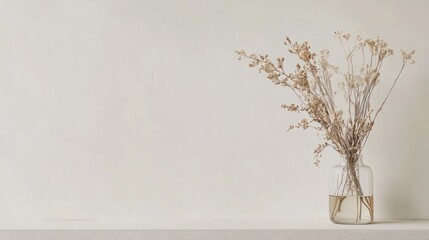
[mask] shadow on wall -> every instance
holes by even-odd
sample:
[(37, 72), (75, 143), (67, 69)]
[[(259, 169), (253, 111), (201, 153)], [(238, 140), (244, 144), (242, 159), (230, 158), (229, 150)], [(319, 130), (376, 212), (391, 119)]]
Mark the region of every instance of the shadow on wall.
[[(427, 204), (429, 201), (429, 189), (427, 185), (429, 182), (429, 159), (426, 152), (429, 147), (429, 110), (426, 105), (429, 101), (429, 94), (426, 93), (426, 89), (429, 89), (429, 81), (422, 81), (429, 78), (429, 76), (414, 78), (420, 80), (413, 89), (409, 90), (410, 95), (406, 102), (407, 106), (399, 106), (395, 114), (402, 117), (397, 117), (398, 127), (392, 125), (389, 130), (389, 134), (392, 138), (386, 140), (387, 144), (382, 147), (385, 152), (382, 154), (390, 159), (383, 159), (381, 171), (387, 171), (383, 186), (379, 186), (380, 193), (383, 194), (383, 202), (379, 205), (387, 215), (384, 217), (395, 219), (425, 219), (429, 214), (429, 208)], [(376, 172), (374, 177), (377, 178)]]

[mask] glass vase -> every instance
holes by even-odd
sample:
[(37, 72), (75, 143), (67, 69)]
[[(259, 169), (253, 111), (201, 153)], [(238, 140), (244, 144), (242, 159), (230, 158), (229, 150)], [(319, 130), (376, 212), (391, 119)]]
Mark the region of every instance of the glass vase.
[(366, 224), (371, 223), (374, 219), (373, 179), (373, 173), (370, 167), (364, 164), (362, 159), (362, 155), (357, 156), (351, 156), (347, 158), (343, 158), (339, 164), (331, 168), (329, 180), (329, 209), (330, 219), (333, 223), (342, 224)]

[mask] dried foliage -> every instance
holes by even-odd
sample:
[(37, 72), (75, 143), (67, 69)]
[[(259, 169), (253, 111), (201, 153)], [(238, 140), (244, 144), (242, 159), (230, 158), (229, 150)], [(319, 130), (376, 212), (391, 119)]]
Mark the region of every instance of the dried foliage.
[[(284, 43), (292, 55), (296, 55), (299, 59), (299, 63), (295, 65), (295, 72), (286, 72), (284, 68), (285, 61), (283, 57), (272, 60), (266, 55), (247, 54), (244, 50), (236, 52), (240, 59), (250, 59), (249, 67), (258, 68), (260, 73), (265, 73), (274, 84), (289, 88), (298, 98), (299, 103), (286, 104), (281, 107), (291, 112), (306, 112), (308, 116), (295, 125), (291, 125), (289, 129), (299, 128), (304, 129), (312, 128), (320, 132), (323, 137), (323, 142), (317, 146), (314, 152), (316, 165), (319, 165), (323, 150), (328, 146), (332, 147), (344, 157), (350, 165), (354, 165), (362, 151), (373, 127), (374, 123), (406, 65), (414, 63), (413, 57), (414, 51), (408, 52), (402, 51), (403, 62), (398, 74), (384, 100), (378, 108), (374, 109), (371, 104), (371, 96), (375, 87), (380, 82), (380, 72), (384, 60), (393, 54), (393, 50), (389, 48), (387, 43), (380, 38), (372, 39), (364, 39), (358, 34), (352, 38), (350, 34), (337, 31), (334, 36), (339, 39), (343, 49), (347, 63), (347, 71), (341, 71), (329, 62), (329, 50), (322, 50), (318, 55), (311, 51), (308, 42), (299, 43), (292, 42), (287, 36)], [(333, 77), (338, 75), (342, 76), (337, 85), (346, 101), (346, 109), (342, 110), (336, 104), (336, 94)]]

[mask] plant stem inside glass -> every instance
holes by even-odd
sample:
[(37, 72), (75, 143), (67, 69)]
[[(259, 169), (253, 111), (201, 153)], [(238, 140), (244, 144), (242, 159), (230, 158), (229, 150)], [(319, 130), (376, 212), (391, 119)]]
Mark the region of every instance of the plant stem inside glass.
[(372, 169), (362, 163), (362, 157), (354, 164), (344, 161), (338, 165), (334, 166), (331, 170), (330, 179), (330, 185), (329, 206), (330, 220), (335, 223), (346, 224), (364, 224), (372, 222), (374, 219), (374, 203), (372, 191)]

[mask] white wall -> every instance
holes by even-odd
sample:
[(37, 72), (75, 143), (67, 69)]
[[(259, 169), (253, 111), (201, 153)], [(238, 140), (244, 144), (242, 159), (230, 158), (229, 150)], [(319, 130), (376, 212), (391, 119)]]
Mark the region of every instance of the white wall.
[[(384, 96), (401, 61), (399, 49), (416, 49), (416, 64), (407, 68), (380, 117), (366, 149), (365, 160), (374, 169), (376, 218), (429, 218), (428, 157), (429, 139), (428, 80), (427, 61), (424, 57), (429, 55), (428, 1), (339, 1), (204, 1), (60, 0), (1, 0), (0, 8), (0, 220), (84, 219), (103, 220), (138, 220), (161, 221), (165, 219), (187, 220), (204, 219), (302, 219), (327, 217), (327, 171), (339, 160), (334, 151), (327, 152), (320, 168), (313, 166), (312, 151), (319, 139), (311, 132), (286, 132), (287, 126), (300, 118), (279, 108), (295, 99), (287, 90), (273, 85), (237, 59), (233, 51), (241, 49), (278, 56), (286, 54), (282, 41), (286, 34), (299, 41), (309, 40), (315, 49), (340, 47), (332, 34), (337, 29), (352, 32), (359, 28), (369, 37), (383, 36), (398, 53), (385, 62), (383, 80), (376, 95)], [(342, 60), (339, 55), (332, 62)]]

